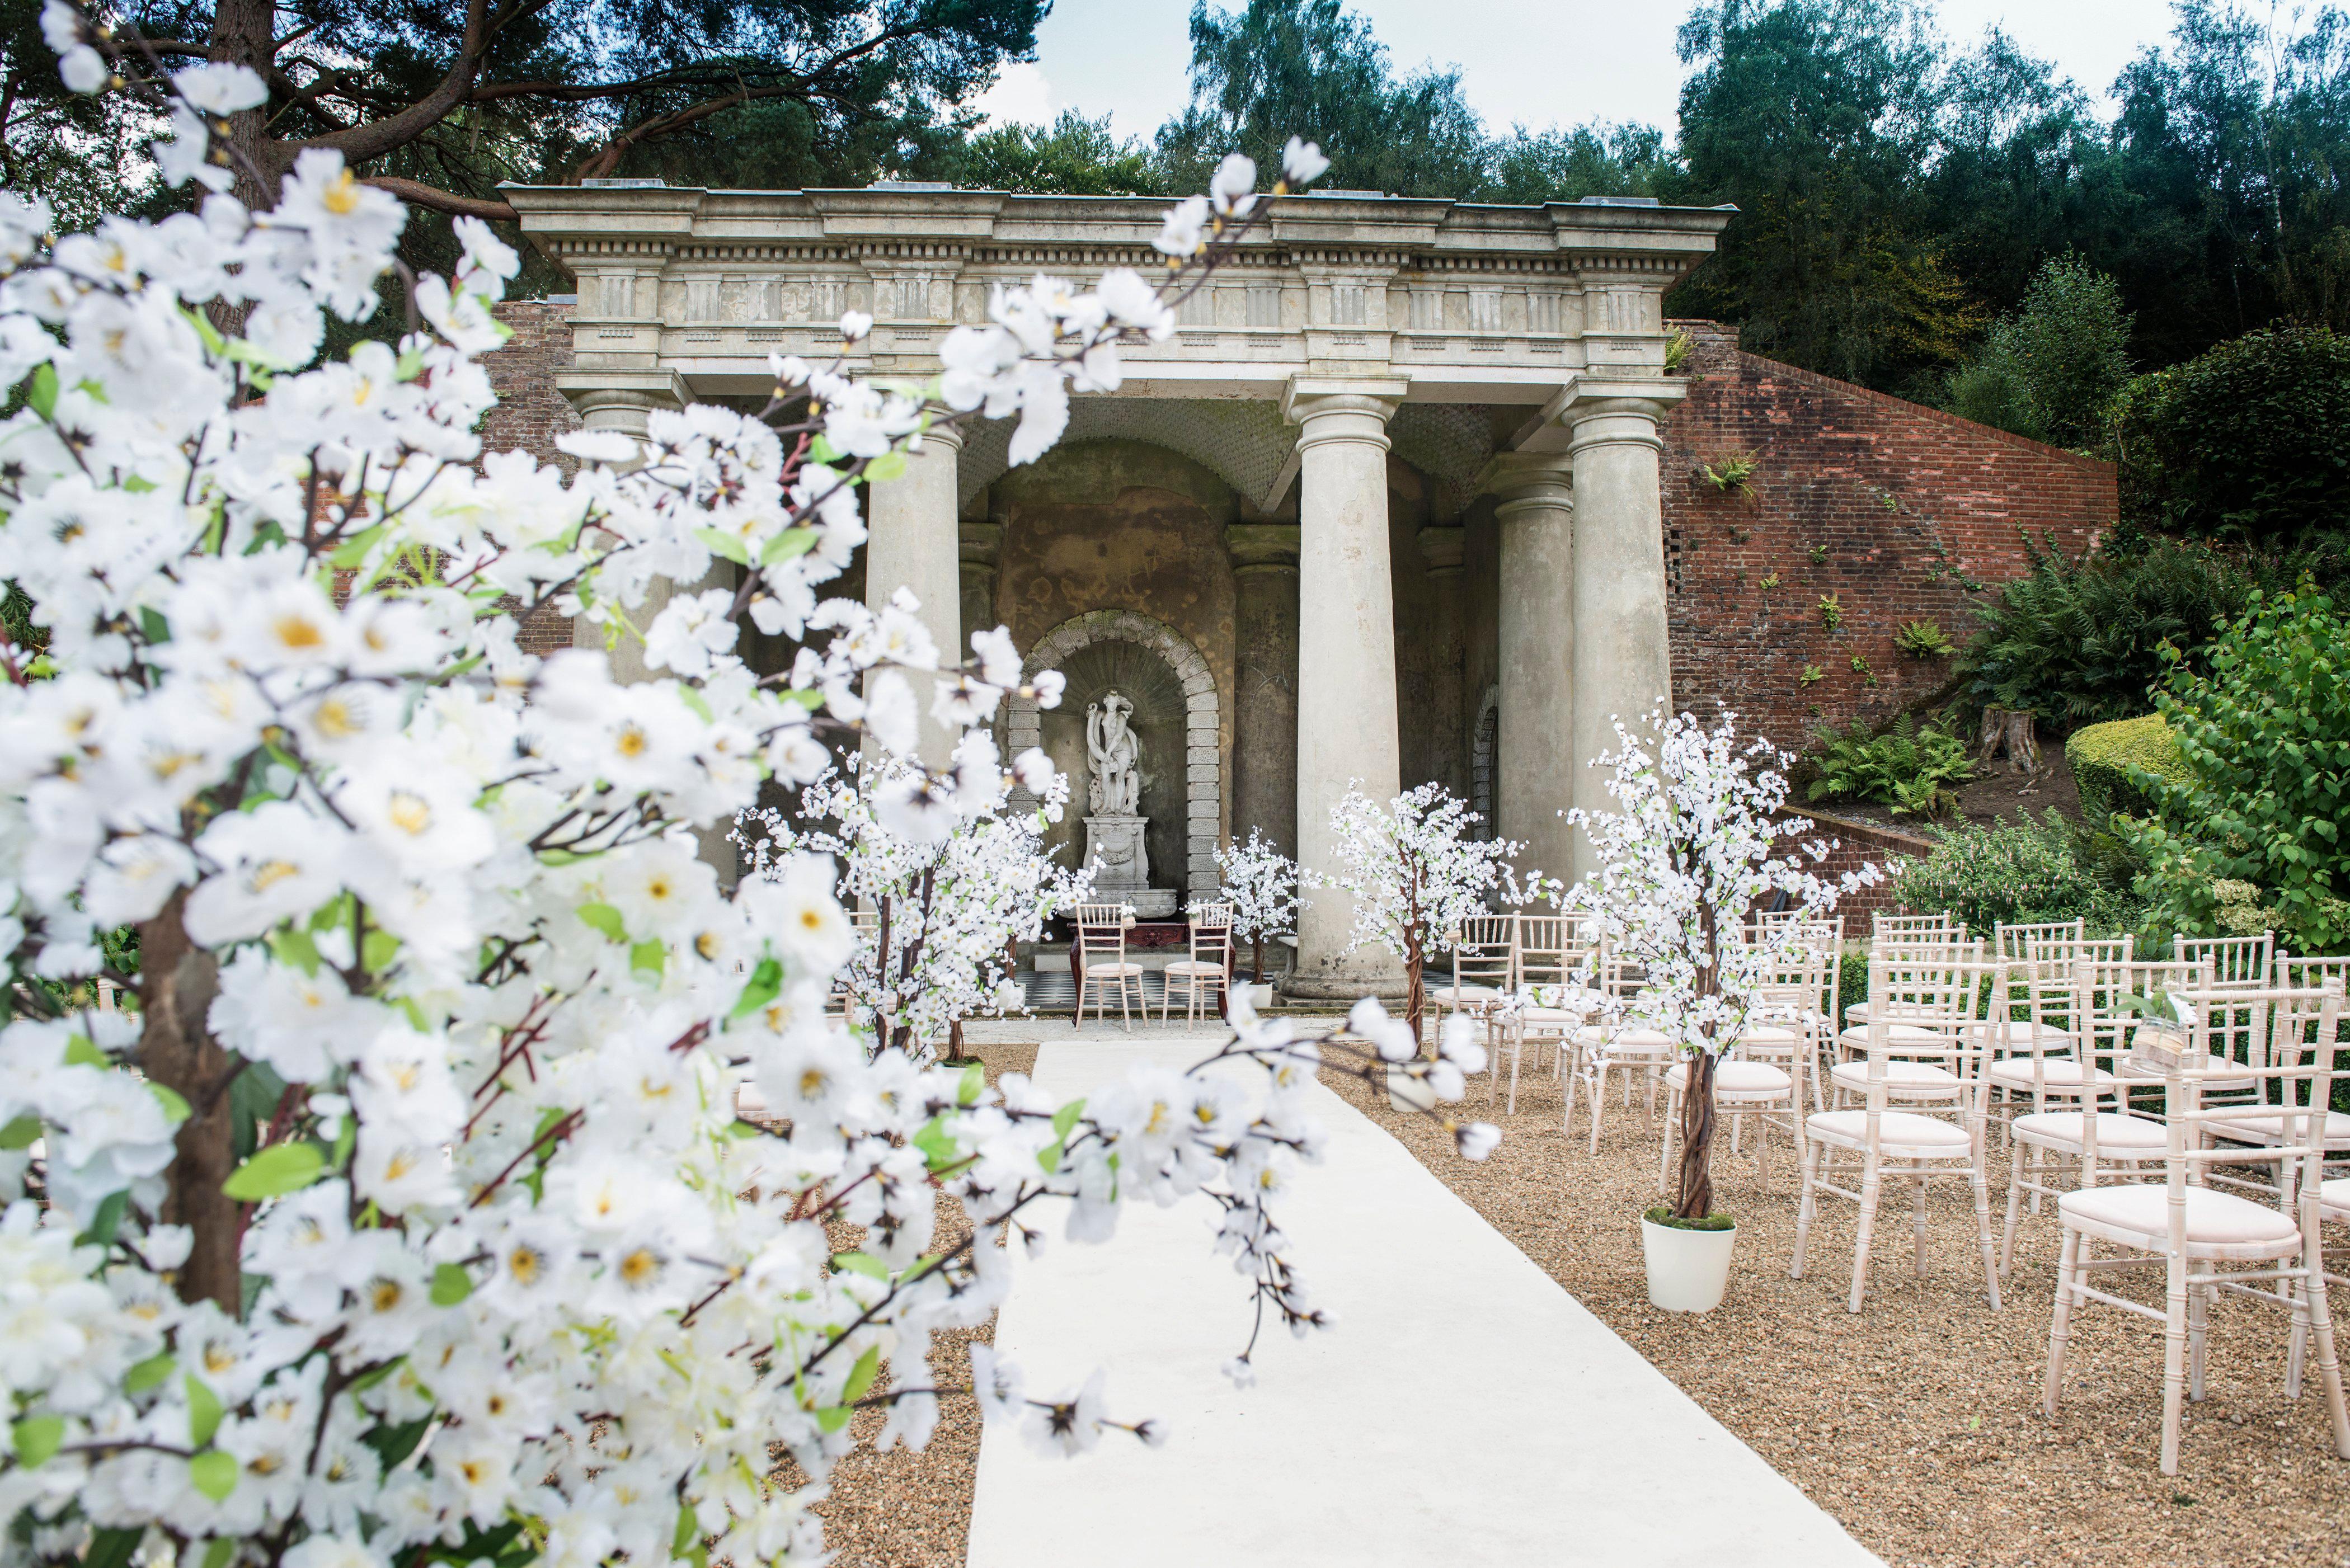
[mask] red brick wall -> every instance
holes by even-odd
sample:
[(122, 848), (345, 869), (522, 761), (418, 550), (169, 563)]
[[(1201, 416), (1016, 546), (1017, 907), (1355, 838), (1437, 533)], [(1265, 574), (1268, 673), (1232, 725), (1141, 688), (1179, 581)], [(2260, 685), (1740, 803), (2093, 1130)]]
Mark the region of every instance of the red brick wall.
[[(2011, 579), (2027, 569), (2022, 536), (2053, 536), (2071, 555), (2115, 522), (2117, 504), (2113, 466), (1739, 350), (1733, 329), (1705, 321), (1681, 321), (1698, 340), (1690, 394), (1667, 424), (1661, 458), (1675, 702), (1706, 719), (1722, 703), (1782, 746), (1799, 751), (1823, 722), (1881, 721), (1949, 686), (1954, 659), (1913, 659), (1898, 653), (1893, 638), (1906, 621), (1932, 620), (1960, 647), (1976, 629), (1966, 585)], [(1759, 462), (1748, 495), (1721, 493), (1701, 476), (1699, 465), (1748, 452)], [(1818, 600), (1834, 594), (1842, 614), (1837, 630), (1825, 628)], [(1807, 665), (1822, 674), (1805, 685)]]
[[(522, 449), (570, 472), (577, 465), (555, 448), (555, 437), (581, 427), (577, 414), (555, 387), (554, 373), (568, 365), (571, 355), (571, 300), (509, 301), (497, 307), (496, 316), (515, 333), (508, 342), (482, 360), (500, 401), (484, 416), (482, 450), (489, 453)], [(547, 610), (524, 623), (519, 641), (526, 651), (543, 653), (572, 643), (570, 623)]]
[[(1824, 838), (1834, 846), (1826, 859), (1814, 865), (1805, 857), (1800, 857), (1805, 868), (1826, 879), (1873, 864), (1888, 875), (1897, 862), (1908, 857), (1923, 857), (1934, 848), (1931, 841), (1852, 819), (1825, 815), (1814, 810), (1804, 809), (1790, 813), (1810, 819), (1816, 829), (1803, 839)], [(1884, 882), (1839, 898), (1835, 911), (1845, 917), (1846, 939), (1865, 939), (1870, 934), (1873, 914), (1904, 912)]]

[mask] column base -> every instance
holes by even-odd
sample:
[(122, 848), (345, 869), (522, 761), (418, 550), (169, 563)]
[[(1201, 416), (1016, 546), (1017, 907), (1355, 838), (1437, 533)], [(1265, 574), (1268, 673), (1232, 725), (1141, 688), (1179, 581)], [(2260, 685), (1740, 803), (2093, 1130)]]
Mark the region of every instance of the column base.
[(1361, 975), (1305, 976), (1293, 973), (1281, 978), (1276, 986), (1278, 994), (1285, 999), (1314, 1002), (1335, 1001), (1353, 1002), (1367, 995), (1378, 997), (1382, 1002), (1401, 1002), (1408, 996), (1408, 981), (1401, 973)]

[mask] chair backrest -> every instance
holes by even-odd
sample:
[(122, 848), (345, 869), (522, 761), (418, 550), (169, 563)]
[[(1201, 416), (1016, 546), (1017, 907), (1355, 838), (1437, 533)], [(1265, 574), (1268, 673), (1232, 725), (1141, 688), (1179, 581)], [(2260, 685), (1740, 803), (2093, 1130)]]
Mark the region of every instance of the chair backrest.
[(1766, 965), (1754, 990), (1748, 1021), (1800, 1029), (1808, 1036), (1818, 1034), (1825, 1025), (1825, 1014), (1822, 1007), (1823, 973), (1829, 960), (1816, 946), (1806, 945), (1786, 950)]
[(1965, 940), (1966, 927), (1947, 911), (1929, 915), (1896, 915), (1879, 911), (1872, 914), (1871, 943), (1916, 941), (1944, 942)]
[(1514, 972), (1517, 919), (1508, 915), (1488, 915), (1465, 918), (1454, 929), (1449, 939), (1456, 985), (1479, 985), (1503, 992), (1512, 985)]
[(1895, 1058), (1937, 1063), (1974, 1085), (1977, 1098), (1983, 1081), (1979, 1065), (1989, 1054), (1986, 1028), (1979, 1002), (1998, 981), (2000, 966), (1985, 959), (1983, 940), (1977, 939), (1964, 945), (1955, 957), (1873, 950), (1868, 961), (1869, 1009), (1866, 1028), (1871, 1111), (1882, 1110), (1886, 1064)]
[(1565, 916), (1515, 915), (1515, 972), (1512, 980), (1512, 990), (1530, 986), (1561, 986), (1570, 981), (1574, 966), (1574, 918)]
[(1110, 955), (1122, 962), (1125, 944), (1125, 908), (1119, 904), (1081, 903), (1076, 907), (1076, 922), (1081, 955)]
[(2077, 919), (2070, 921), (2008, 924), (2003, 922), (1995, 925), (1993, 956), (2006, 964), (2023, 964), (2033, 961), (2037, 948), (2049, 943), (2078, 943), (2085, 938), (2085, 919)]
[(2084, 1051), (2093, 1057), (2113, 1060), (2127, 1053), (2129, 1033), (2140, 1017), (2133, 997), (2150, 997), (2157, 992), (2170, 993), (2205, 992), (2211, 989), (2210, 966), (2195, 961), (2157, 961), (2128, 957), (2116, 961), (2085, 950), (2109, 944), (2084, 943), (2084, 957), (2076, 962), (2075, 971), (2080, 993), (2075, 1007)]
[[(2208, 988), (2185, 994), (2198, 1015), (2188, 1026), (2185, 1062), (2165, 1073), (2174, 1244), (2183, 1245), (2183, 1187), (2212, 1177), (2203, 1167), (2275, 1163), (2283, 1190), (2300, 1189), (2310, 1203), (2324, 1175), (2327, 1120), (2338, 1053), (2317, 1045), (2338, 1038), (2344, 1018), (2344, 992), (2337, 981), (2317, 988)], [(2218, 1018), (2248, 1012), (2256, 1017), (2257, 1093), (2248, 1101), (2226, 1093), (2243, 1075), (2240, 1064), (2214, 1064), (2212, 1057), (2223, 1055), (2220, 1031), (2236, 1027)], [(2206, 1123), (2225, 1122), (2206, 1135)]]
[(2184, 961), (2209, 960), (2216, 989), (2243, 988), (2267, 988), (2274, 980), (2274, 933), (2265, 930), (2257, 936), (2208, 939), (2174, 936), (2174, 960)]
[(1193, 906), (1191, 911), (1190, 938), (1191, 957), (1193, 961), (1229, 966), (1232, 947), (1232, 928), (1235, 913), (1234, 906), (1228, 903), (1209, 903)]

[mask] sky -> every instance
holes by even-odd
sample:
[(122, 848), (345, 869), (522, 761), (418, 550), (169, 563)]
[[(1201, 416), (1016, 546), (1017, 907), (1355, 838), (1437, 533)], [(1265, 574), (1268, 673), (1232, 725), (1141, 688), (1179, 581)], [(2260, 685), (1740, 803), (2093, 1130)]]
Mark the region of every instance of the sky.
[[(1534, 130), (1600, 120), (1637, 120), (1673, 129), (1681, 73), (1673, 42), (1690, 0), (1349, 0), (1349, 9), (1368, 18), (1402, 71), (1427, 62), (1461, 67), (1466, 97), (1492, 129), (1521, 124)], [(1096, 119), (1107, 112), (1118, 135), (1149, 135), (1185, 104), (1190, 0), (1057, 0), (1039, 32), (1038, 61), (1009, 67), (981, 104), (996, 122), (1044, 123), (1071, 106)], [(2078, 82), (2101, 109), (2109, 107), (2106, 90), (2130, 57), (2168, 36), (2170, 0), (1936, 0), (1943, 30), (1954, 41), (1970, 44), (1994, 25)], [(1211, 0), (1233, 10), (1241, 0)]]

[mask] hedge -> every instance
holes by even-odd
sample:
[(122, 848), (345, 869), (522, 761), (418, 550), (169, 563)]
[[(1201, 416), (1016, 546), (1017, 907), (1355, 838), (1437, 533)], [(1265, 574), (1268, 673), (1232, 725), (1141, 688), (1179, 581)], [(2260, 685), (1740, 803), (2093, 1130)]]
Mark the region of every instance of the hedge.
[(2077, 785), (2084, 820), (2100, 826), (2113, 815), (2142, 816), (2153, 815), (2153, 803), (2130, 777), (2133, 767), (2170, 781), (2187, 783), (2188, 774), (2177, 740), (2159, 713), (2085, 726), (2074, 732), (2065, 745), (2065, 754)]

